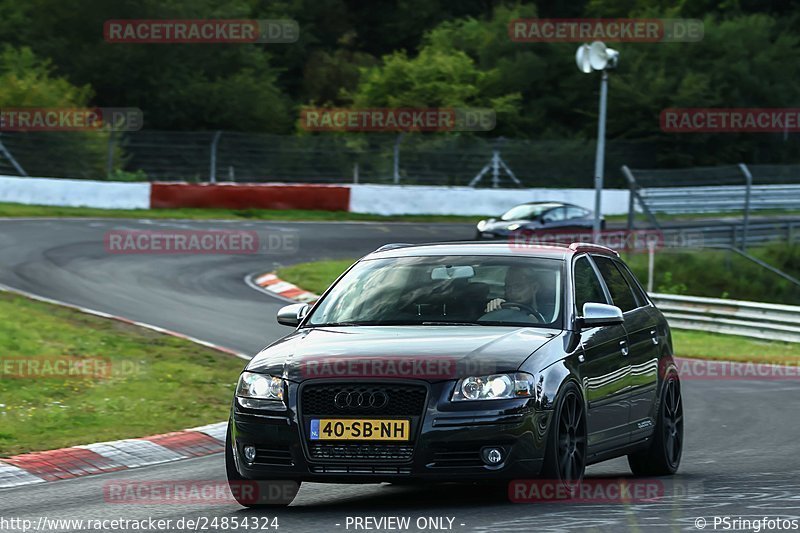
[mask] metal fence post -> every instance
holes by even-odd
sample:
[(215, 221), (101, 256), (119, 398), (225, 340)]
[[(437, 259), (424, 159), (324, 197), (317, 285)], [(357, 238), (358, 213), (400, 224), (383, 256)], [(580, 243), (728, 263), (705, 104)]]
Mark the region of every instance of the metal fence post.
[(209, 181), (211, 183), (216, 183), (216, 170), (217, 148), (222, 131), (216, 131), (212, 140), (210, 151), (210, 158)]
[(648, 294), (653, 292), (654, 278), (654, 268), (655, 246), (656, 244), (653, 240), (648, 243), (648, 269), (647, 290)]
[(400, 145), (403, 138), (404, 133), (399, 133), (396, 138), (394, 145), (393, 154), (393, 181), (396, 186), (400, 183), (399, 163), (400, 165)]
[(748, 234), (749, 218), (751, 193), (753, 177), (747, 166), (743, 163), (739, 163), (739, 167), (746, 179), (746, 185), (743, 224), (741, 243), (740, 248), (746, 252)]
[(108, 141), (107, 156), (106, 175), (108, 180), (112, 179), (114, 159), (114, 148), (115, 144), (114, 139), (114, 130), (110, 128), (109, 132)]
[(634, 192), (635, 181), (629, 168), (626, 164), (621, 167), (624, 176), (629, 186), (629, 199), (627, 223), (627, 230), (629, 231), (633, 230), (635, 222), (634, 218), (635, 216), (635, 190)]

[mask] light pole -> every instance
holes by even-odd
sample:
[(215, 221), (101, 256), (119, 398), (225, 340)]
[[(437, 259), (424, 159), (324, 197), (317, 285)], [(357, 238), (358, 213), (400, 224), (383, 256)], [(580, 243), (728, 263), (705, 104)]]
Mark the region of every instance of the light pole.
[(596, 244), (600, 240), (602, 196), (604, 173), (605, 131), (607, 110), (608, 70), (616, 68), (619, 57), (618, 51), (606, 47), (604, 43), (597, 41), (590, 45), (584, 44), (579, 47), (576, 53), (576, 63), (582, 72), (588, 74), (594, 70), (602, 72), (598, 124), (598, 135), (596, 152), (594, 181), (595, 189), (595, 202), (593, 232), (593, 240)]

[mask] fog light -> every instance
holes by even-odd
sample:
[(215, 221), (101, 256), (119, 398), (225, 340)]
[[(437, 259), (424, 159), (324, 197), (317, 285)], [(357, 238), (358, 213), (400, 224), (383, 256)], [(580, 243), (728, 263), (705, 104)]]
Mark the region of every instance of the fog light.
[(252, 463), (254, 460), (256, 456), (256, 451), (255, 447), (251, 446), (245, 446), (244, 449), (244, 455), (247, 462)]
[(502, 449), (497, 448), (486, 448), (481, 451), (483, 461), (489, 465), (496, 465), (502, 462), (504, 458)]

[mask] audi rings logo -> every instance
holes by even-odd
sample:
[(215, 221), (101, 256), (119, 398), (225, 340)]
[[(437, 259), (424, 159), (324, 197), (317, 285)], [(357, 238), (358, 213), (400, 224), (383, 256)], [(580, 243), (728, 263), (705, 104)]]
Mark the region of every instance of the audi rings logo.
[(368, 392), (356, 392), (340, 391), (334, 398), (334, 403), (336, 407), (341, 409), (350, 408), (355, 408), (378, 409), (385, 407), (388, 403), (388, 395), (382, 391)]

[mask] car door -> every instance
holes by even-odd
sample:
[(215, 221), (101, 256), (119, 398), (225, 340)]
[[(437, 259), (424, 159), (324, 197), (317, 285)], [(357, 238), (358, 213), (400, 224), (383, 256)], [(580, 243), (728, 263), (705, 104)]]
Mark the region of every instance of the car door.
[[(652, 418), (654, 404), (656, 400), (660, 357), (663, 347), (661, 343), (666, 336), (664, 325), (660, 323), (660, 315), (650, 301), (642, 287), (624, 263), (615, 262), (633, 292), (638, 304), (637, 314), (647, 315), (646, 327), (639, 328), (634, 338), (629, 331), (629, 340), (631, 344), (631, 400), (630, 423), (632, 441), (648, 436), (655, 422)], [(628, 323), (625, 328), (631, 329)], [(644, 324), (644, 317), (640, 320)]]
[[(627, 444), (629, 439), (628, 423), (629, 407), (626, 394), (628, 367), (628, 359), (623, 353), (627, 344), (627, 334), (623, 325), (588, 328), (579, 333), (584, 354), (579, 368), (588, 410), (587, 422), (588, 442), (590, 454)], [(580, 255), (573, 262), (573, 285), (576, 316), (582, 316), (583, 304), (590, 302), (610, 304), (610, 298), (600, 279), (599, 274), (588, 255)]]
[(629, 371), (627, 381), (626, 394), (630, 407), (628, 424), (631, 436), (635, 441), (641, 435), (647, 435), (652, 431), (653, 423), (650, 408), (655, 397), (658, 367), (658, 350), (652, 339), (657, 336), (654, 319), (648, 308), (650, 303), (642, 295), (637, 296), (625, 274), (630, 275), (619, 261), (608, 257), (596, 256), (594, 260), (610, 293), (613, 303), (623, 311), (624, 325), (628, 339), (628, 355)]

